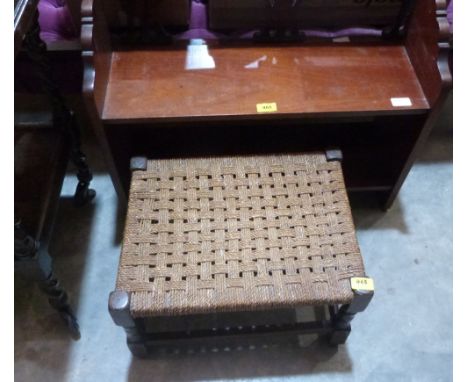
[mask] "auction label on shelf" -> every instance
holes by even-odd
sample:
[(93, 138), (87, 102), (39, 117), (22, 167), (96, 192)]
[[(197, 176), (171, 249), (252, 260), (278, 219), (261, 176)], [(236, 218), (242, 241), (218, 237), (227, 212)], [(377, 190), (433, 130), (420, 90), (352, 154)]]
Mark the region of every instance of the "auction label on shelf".
[(355, 290), (374, 291), (374, 282), (372, 278), (360, 277), (355, 277), (351, 278), (351, 286), (353, 290)]
[(277, 106), (276, 102), (271, 102), (273, 103), (260, 103), (256, 105), (257, 111), (259, 113), (266, 113), (277, 112)]
[(392, 98), (391, 99), (391, 103), (393, 107), (408, 107), (412, 106), (412, 103), (410, 98), (408, 97), (394, 97)]

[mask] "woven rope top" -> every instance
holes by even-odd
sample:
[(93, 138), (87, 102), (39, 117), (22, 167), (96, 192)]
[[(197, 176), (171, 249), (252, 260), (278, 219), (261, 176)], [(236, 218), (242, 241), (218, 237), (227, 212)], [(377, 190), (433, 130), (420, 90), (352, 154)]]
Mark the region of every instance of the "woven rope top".
[(341, 169), (340, 162), (327, 162), (325, 155), (321, 153), (306, 155), (268, 156), (148, 161), (147, 171), (135, 171), (132, 176), (127, 219), (116, 289), (131, 292), (131, 314), (136, 317), (252, 310), (350, 302), (352, 295), (349, 278), (364, 275), (363, 264), (356, 238)]

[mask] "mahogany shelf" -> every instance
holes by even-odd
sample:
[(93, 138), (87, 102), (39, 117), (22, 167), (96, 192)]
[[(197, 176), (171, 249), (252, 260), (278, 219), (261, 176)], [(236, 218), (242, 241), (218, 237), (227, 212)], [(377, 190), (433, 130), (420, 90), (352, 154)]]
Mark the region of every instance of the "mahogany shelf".
[[(328, 115), (422, 113), (430, 108), (404, 46), (360, 45), (337, 44), (336, 46), (254, 46), (246, 47), (213, 45), (208, 50), (215, 67), (208, 69), (186, 69), (186, 63), (191, 53), (188, 47), (146, 50), (116, 51), (112, 53), (110, 72), (102, 115), (103, 120), (110, 123), (114, 122), (172, 120), (221, 119), (298, 118)], [(257, 113), (256, 104), (276, 102), (278, 112), (263, 114)], [(407, 97), (411, 102), (411, 106), (392, 106), (392, 99)]]
[[(252, 41), (227, 39), (175, 40), (167, 46), (121, 39), (110, 26), (111, 14), (102, 0), (82, 0), (82, 21), (81, 35), (84, 68), (83, 87), (84, 97), (120, 200), (125, 206), (130, 177), (129, 162), (131, 157), (140, 155), (154, 159), (176, 157), (297, 152), (336, 146), (343, 151), (345, 180), (349, 191), (368, 191), (379, 194), (385, 209), (391, 206), (434, 124), (452, 85), (450, 66), (450, 29), (446, 16), (446, 0), (416, 0), (404, 34), (387, 39), (377, 37), (351, 38), (349, 42), (337, 42), (330, 39), (308, 40), (301, 43), (258, 44)], [(269, 113), (256, 108), (267, 104)]]

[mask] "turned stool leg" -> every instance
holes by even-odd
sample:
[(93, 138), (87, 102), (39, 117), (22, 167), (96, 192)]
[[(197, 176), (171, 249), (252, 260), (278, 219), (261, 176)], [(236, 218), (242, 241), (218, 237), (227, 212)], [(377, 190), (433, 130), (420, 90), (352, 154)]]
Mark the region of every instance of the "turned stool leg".
[(131, 315), (130, 310), (130, 293), (123, 291), (113, 291), (109, 297), (109, 311), (112, 318), (116, 325), (123, 327), (127, 336), (127, 344), (132, 354), (138, 357), (143, 358), (148, 355), (148, 350), (144, 340), (144, 331), (140, 323), (135, 320)]
[(334, 345), (343, 344), (345, 343), (351, 331), (351, 327), (350, 323), (358, 312), (363, 312), (367, 308), (374, 294), (373, 290), (354, 290), (354, 296), (353, 301), (349, 304), (341, 306), (341, 307), (332, 321), (333, 327), (333, 331), (329, 339), (330, 344)]

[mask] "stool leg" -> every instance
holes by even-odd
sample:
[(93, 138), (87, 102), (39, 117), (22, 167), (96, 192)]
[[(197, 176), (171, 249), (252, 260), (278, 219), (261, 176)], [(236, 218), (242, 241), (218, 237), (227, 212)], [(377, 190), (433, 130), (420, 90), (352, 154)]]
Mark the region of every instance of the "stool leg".
[(132, 172), (135, 171), (146, 171), (147, 169), (147, 163), (148, 161), (146, 157), (140, 156), (135, 156), (137, 157), (132, 157), (130, 161), (130, 169)]
[(344, 305), (341, 307), (336, 315), (332, 320), (333, 324), (333, 331), (329, 338), (329, 343), (333, 345), (337, 345), (345, 343), (351, 331), (351, 327), (350, 323), (357, 313), (364, 311), (369, 304), (373, 296), (373, 291), (355, 290), (353, 300), (350, 304)]
[(325, 151), (326, 158), (328, 162), (335, 161), (342, 162), (343, 160), (343, 155), (340, 149), (335, 147), (331, 147), (326, 150)]
[(131, 316), (130, 309), (130, 293), (123, 291), (113, 291), (109, 297), (109, 311), (112, 318), (116, 325), (123, 327), (127, 336), (127, 345), (134, 356), (142, 358), (146, 357), (148, 354), (148, 350), (144, 340), (144, 331), (141, 325)]

